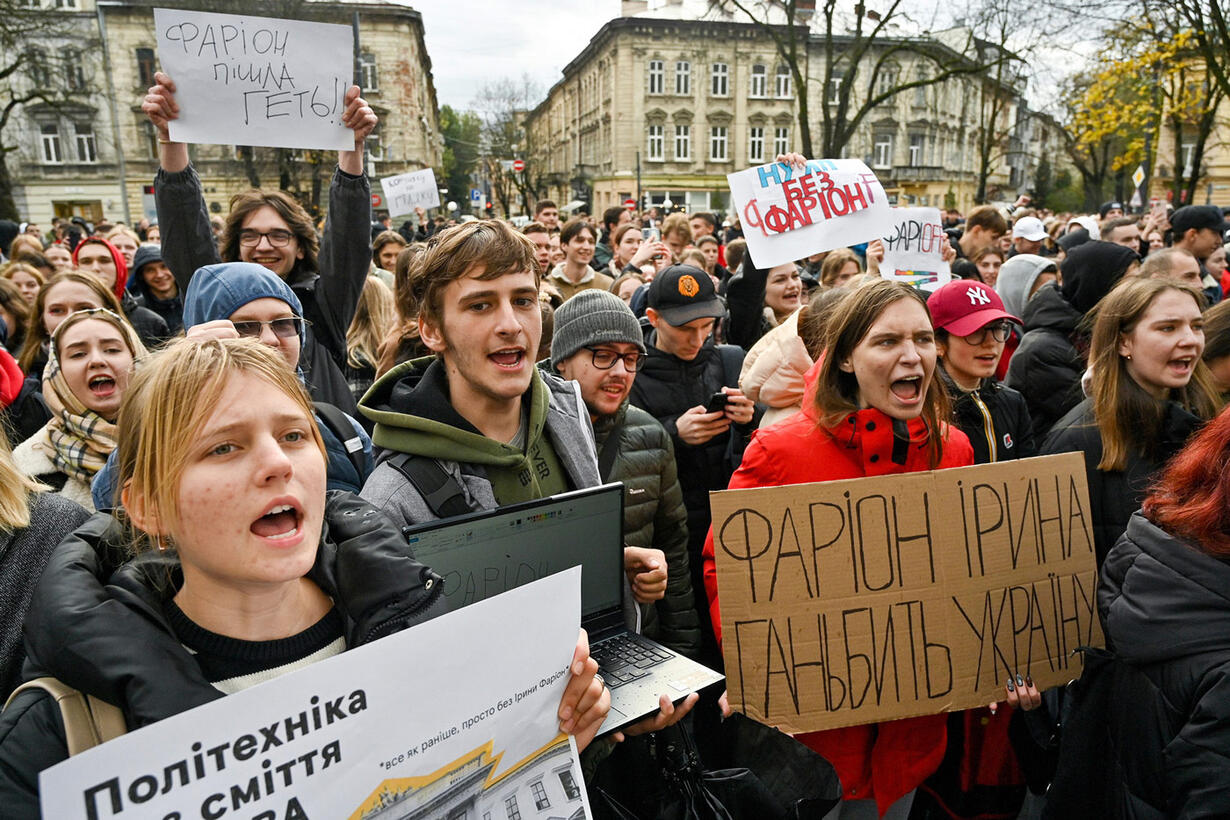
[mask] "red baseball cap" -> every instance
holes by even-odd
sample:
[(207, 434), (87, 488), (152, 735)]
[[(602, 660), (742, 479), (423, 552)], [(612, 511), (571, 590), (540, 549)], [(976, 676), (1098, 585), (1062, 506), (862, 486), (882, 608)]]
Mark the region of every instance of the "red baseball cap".
[(1004, 319), (1023, 324), (1019, 318), (1006, 312), (1002, 300), (993, 288), (975, 280), (954, 280), (932, 292), (927, 301), (934, 329), (943, 329), (955, 336), (968, 336), (991, 322)]

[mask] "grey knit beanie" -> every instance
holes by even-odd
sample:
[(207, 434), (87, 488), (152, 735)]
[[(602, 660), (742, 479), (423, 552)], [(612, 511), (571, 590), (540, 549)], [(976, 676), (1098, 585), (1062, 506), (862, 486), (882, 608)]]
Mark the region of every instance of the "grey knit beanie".
[(553, 369), (582, 348), (604, 343), (629, 343), (637, 345), (642, 353), (646, 352), (640, 324), (631, 310), (618, 296), (604, 290), (586, 289), (568, 299), (554, 313), (554, 333), (551, 346), (551, 362)]

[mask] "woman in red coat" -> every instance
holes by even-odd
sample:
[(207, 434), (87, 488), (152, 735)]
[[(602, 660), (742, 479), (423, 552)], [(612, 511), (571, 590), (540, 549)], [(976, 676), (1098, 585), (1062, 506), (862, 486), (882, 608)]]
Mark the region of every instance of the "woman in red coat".
[[(782, 485), (875, 476), (973, 464), (973, 451), (965, 434), (947, 422), (950, 407), (943, 384), (935, 376), (937, 356), (935, 336), (925, 302), (907, 285), (882, 280), (856, 289), (838, 305), (825, 331), (824, 353), (808, 375), (809, 389), (802, 412), (756, 433), (729, 485), (731, 489)], [(914, 789), (939, 766), (946, 747), (945, 714), (803, 734), (798, 738), (832, 762), (845, 789), (840, 818), (884, 815), (905, 818)], [(704, 546), (704, 577), (714, 625), (720, 630), (712, 531)]]

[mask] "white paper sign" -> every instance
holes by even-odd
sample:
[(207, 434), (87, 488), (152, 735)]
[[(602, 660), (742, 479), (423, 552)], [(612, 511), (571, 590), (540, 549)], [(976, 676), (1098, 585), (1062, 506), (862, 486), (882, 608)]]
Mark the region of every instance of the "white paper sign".
[(421, 170), (380, 179), (387, 208), (390, 216), (413, 214), (416, 207), (427, 209), (440, 207), (439, 191), (433, 169), (426, 168)]
[(353, 80), (353, 33), (349, 26), (184, 10), (154, 9), (154, 17), (161, 68), (175, 82), (179, 116), (169, 124), (170, 138), (175, 141), (311, 149), (351, 150), (354, 146), (353, 132), (341, 124), (345, 94)]
[(807, 169), (800, 171), (788, 165), (773, 163), (729, 174), (728, 181), (748, 245), (748, 251), (757, 266), (764, 268), (804, 258), (813, 254), (878, 238), (886, 231), (890, 220), (887, 197), (879, 181), (863, 162), (855, 159), (808, 160)]
[(47, 818), (176, 817), (262, 817), (353, 818), (448, 817), (456, 806), (469, 806), (467, 817), (504, 816), (510, 799), (531, 817), (537, 800), (546, 799), (558, 817), (586, 817), (590, 814), (574, 743), (558, 731), (557, 709), (566, 683), (580, 619), (580, 567), (575, 567), (128, 734), (72, 758), (40, 773), (41, 809)]
[(932, 290), (951, 281), (950, 265), (943, 257), (946, 235), (939, 210), (935, 208), (891, 208), (893, 225), (882, 237), (885, 251), (884, 261), (879, 265), (882, 278), (900, 281)]

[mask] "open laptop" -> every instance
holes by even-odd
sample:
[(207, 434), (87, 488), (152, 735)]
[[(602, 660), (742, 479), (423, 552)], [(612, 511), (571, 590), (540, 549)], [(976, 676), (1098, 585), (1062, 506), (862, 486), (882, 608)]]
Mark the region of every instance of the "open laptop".
[(444, 577), (444, 595), (450, 611), (579, 564), (582, 568), (582, 625), (588, 632), (592, 656), (599, 662), (602, 675), (611, 691), (611, 710), (600, 731), (604, 734), (657, 711), (660, 694), (668, 694), (674, 702), (724, 678), (721, 674), (625, 628), (623, 610), (626, 585), (623, 567), (623, 485), (615, 483), (402, 529), (417, 559)]

